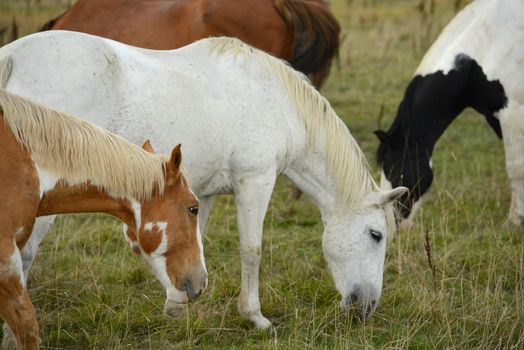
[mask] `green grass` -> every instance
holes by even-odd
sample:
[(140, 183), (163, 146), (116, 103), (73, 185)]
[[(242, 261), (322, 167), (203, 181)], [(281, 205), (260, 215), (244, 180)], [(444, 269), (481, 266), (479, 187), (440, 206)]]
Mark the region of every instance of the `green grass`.
[[(383, 294), (379, 308), (370, 320), (362, 323), (338, 309), (339, 298), (320, 251), (322, 226), (317, 209), (304, 197), (294, 204), (286, 201), (289, 190), (287, 181), (279, 180), (265, 223), (264, 252), (261, 274), (262, 312), (276, 324), (270, 332), (255, 331), (236, 311), (240, 272), (235, 210), (232, 197), (223, 196), (217, 199), (204, 242), (211, 284), (201, 299), (191, 305), (186, 319), (175, 321), (165, 319), (162, 314), (164, 295), (162, 288), (139, 258), (132, 255), (122, 237), (120, 224), (111, 218), (99, 215), (62, 216), (42, 245), (30, 276), (30, 294), (37, 308), (43, 346), (47, 348), (95, 348), (116, 349), (155, 348), (250, 349), (294, 348), (373, 349), (377, 348), (442, 349), (524, 349), (524, 229), (501, 227), (509, 208), (510, 194), (505, 171), (502, 145), (480, 115), (468, 110), (452, 125), (438, 144), (433, 158), (435, 173), (432, 197), (412, 229), (400, 232), (391, 240), (387, 255)], [(374, 158), (377, 142), (372, 133), (378, 126), (378, 118), (383, 109), (382, 129), (390, 125), (404, 90), (424, 52), (453, 15), (453, 0), (438, 1), (435, 14), (424, 19), (417, 7), (419, 1), (331, 0), (333, 10), (342, 24), (345, 38), (341, 51), (340, 70), (335, 70), (323, 91), (364, 149), (377, 174)], [(25, 7), (25, 2), (5, 0), (0, 4), (0, 28), (9, 23), (14, 12), (22, 34), (32, 32), (46, 19), (61, 12), (63, 7), (50, 0), (43, 0), (39, 6)], [(429, 236), (434, 273), (428, 264), (425, 247), (425, 235)]]

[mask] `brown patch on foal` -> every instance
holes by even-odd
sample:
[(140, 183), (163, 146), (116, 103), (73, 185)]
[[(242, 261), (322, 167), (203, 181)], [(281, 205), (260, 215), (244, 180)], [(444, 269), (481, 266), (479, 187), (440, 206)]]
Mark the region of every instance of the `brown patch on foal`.
[(157, 250), (162, 240), (162, 236), (164, 235), (164, 230), (160, 229), (154, 222), (151, 230), (144, 229), (141, 233), (139, 237), (138, 236), (139, 243), (142, 249), (146, 254), (150, 254)]
[[(0, 222), (2, 223), (0, 229), (0, 239), (4, 239), (11, 240), (16, 239), (17, 246), (21, 249), (25, 244), (31, 233), (40, 200), (39, 183), (34, 164), (29, 153), (20, 145), (5, 124), (3, 113), (0, 109), (0, 149), (1, 153), (0, 160)], [(10, 257), (13, 253), (5, 249), (0, 249), (0, 259)], [(24, 228), (21, 233), (20, 228)]]

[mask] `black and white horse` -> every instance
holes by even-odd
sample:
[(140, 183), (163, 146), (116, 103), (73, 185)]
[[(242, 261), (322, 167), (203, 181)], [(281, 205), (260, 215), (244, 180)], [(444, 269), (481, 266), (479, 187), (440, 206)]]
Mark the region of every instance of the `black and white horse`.
[(446, 27), (424, 57), (408, 87), (398, 109), (396, 118), (388, 131), (376, 131), (380, 144), (377, 155), (383, 171), (381, 182), (382, 187), (403, 185), (410, 189), (410, 193), (402, 198), (401, 217), (408, 226), (420, 205), (422, 197), (430, 187), (433, 177), (431, 157), (436, 142), (450, 124), (465, 108), (470, 107), (482, 114), (498, 136), (504, 140), (507, 173), (511, 184), (512, 198), (508, 222), (517, 225), (524, 224), (524, 0), (476, 0), (461, 11)]

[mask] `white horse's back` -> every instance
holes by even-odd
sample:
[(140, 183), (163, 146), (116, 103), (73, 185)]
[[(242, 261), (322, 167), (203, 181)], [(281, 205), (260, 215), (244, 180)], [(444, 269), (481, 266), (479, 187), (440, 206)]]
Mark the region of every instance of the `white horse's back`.
[[(275, 166), (281, 169), (289, 152), (299, 140), (304, 141), (297, 129), (297, 119), (292, 117), (294, 112), (286, 93), (277, 78), (250, 59), (233, 53), (217, 55), (212, 53), (209, 40), (203, 40), (183, 48), (169, 51), (146, 50), (125, 45), (114, 41), (85, 34), (62, 31), (54, 31), (31, 35), (1, 49), (0, 57), (9, 55), (13, 62), (13, 79), (8, 81), (7, 89), (23, 96), (31, 96), (37, 101), (69, 113), (75, 113), (138, 144), (146, 137), (151, 139), (159, 152), (169, 152), (174, 141), (182, 143), (189, 173), (198, 175), (192, 177), (192, 184), (199, 195), (209, 192), (230, 192), (230, 185), (227, 180), (237, 166), (243, 171), (250, 167)], [(32, 67), (31, 74), (24, 74), (27, 66)], [(68, 74), (64, 74), (64, 68), (73, 65), (75, 69), (66, 68)], [(34, 77), (34, 71), (42, 73), (40, 77)], [(215, 170), (222, 169), (222, 174)]]

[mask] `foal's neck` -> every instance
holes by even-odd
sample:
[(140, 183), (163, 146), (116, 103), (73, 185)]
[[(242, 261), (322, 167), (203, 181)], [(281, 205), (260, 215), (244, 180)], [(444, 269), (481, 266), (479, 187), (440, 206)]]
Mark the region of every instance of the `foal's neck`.
[(112, 197), (104, 191), (94, 186), (85, 184), (70, 186), (61, 182), (55, 188), (45, 193), (41, 200), (38, 211), (37, 216), (43, 216), (57, 214), (89, 212), (98, 212), (110, 214), (118, 218), (130, 227), (136, 227), (135, 216), (135, 212), (129, 199), (117, 198)]

